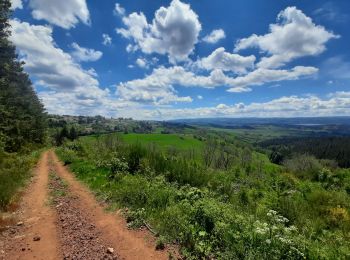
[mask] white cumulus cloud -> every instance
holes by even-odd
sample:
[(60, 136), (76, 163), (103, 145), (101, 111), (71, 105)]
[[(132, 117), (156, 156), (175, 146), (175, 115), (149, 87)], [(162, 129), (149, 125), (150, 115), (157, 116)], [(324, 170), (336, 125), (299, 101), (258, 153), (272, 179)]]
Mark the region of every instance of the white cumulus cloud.
[(215, 29), (209, 34), (204, 37), (203, 36), (203, 41), (209, 43), (213, 44), (216, 43), (222, 39), (224, 39), (226, 37), (225, 33), (223, 29)]
[(319, 54), (326, 50), (325, 44), (331, 39), (340, 37), (327, 30), (322, 26), (314, 24), (311, 18), (306, 16), (303, 12), (295, 7), (288, 7), (279, 13), (276, 24), (270, 24), (270, 32), (264, 35), (258, 35), (254, 34), (249, 37), (238, 40), (235, 46), (235, 51), (237, 51), (252, 47), (256, 47), (270, 56), (266, 57), (263, 57), (257, 65), (258, 67), (267, 68), (278, 68), (297, 58), (305, 56), (314, 56)]
[(134, 44), (143, 52), (148, 54), (152, 53), (167, 54), (171, 62), (182, 61), (186, 60), (193, 50), (195, 45), (198, 41), (198, 37), (201, 27), (197, 14), (191, 9), (189, 4), (182, 3), (180, 0), (173, 0), (169, 7), (161, 7), (155, 12), (155, 16), (151, 24), (148, 23), (144, 13), (132, 13), (129, 15), (122, 18), (125, 28), (117, 28), (116, 32), (120, 34), (124, 37), (133, 40)]
[(147, 60), (146, 60), (142, 58), (138, 58), (135, 63), (141, 68), (148, 68), (148, 65)]
[(104, 54), (100, 51), (97, 51), (93, 49), (90, 49), (79, 46), (78, 44), (74, 42), (72, 45), (71, 45), (74, 50), (73, 49), (72, 56), (78, 61), (84, 61), (86, 62), (91, 61), (95, 61), (99, 60), (102, 56)]
[(90, 16), (88, 8), (85, 0), (66, 0), (62, 1), (54, 0), (29, 0), (29, 5), (32, 10), (32, 15), (34, 19), (41, 20), (45, 20), (52, 24), (59, 26), (65, 29), (69, 29), (75, 27), (78, 22), (80, 21), (86, 24), (90, 24)]
[(107, 34), (102, 34), (103, 41), (102, 42), (103, 45), (107, 46), (112, 44), (112, 38)]
[(196, 64), (201, 68), (208, 69), (206, 70), (220, 69), (224, 71), (231, 71), (237, 73), (245, 73), (249, 70), (254, 68), (255, 56), (251, 55), (246, 57), (236, 54), (229, 53), (225, 51), (225, 48), (221, 47), (215, 50), (207, 57), (200, 59)]
[(23, 7), (22, 0), (13, 0), (9, 1), (11, 2), (11, 9), (13, 10), (18, 9), (22, 9)]
[(267, 83), (282, 81), (289, 80), (296, 80), (302, 77), (312, 76), (318, 72), (318, 69), (314, 67), (297, 66), (291, 69), (271, 69), (259, 68), (251, 72), (246, 75), (234, 78), (230, 78), (228, 81), (232, 87), (227, 91), (232, 92), (237, 92), (238, 89), (243, 89), (248, 86), (258, 86)]
[(71, 55), (65, 52), (57, 46), (52, 36), (52, 30), (51, 26), (34, 25), (16, 20), (10, 20), (12, 30), (11, 41), (15, 44), (20, 55), (21, 60), (25, 61), (24, 69), (35, 79), (34, 85), (45, 87), (37, 94), (42, 98), (46, 108), (52, 113), (57, 113), (65, 111), (65, 113), (72, 113), (81, 111), (84, 115), (88, 111), (92, 114), (96, 113), (97, 109), (104, 107), (112, 109), (115, 105), (112, 103), (108, 89), (101, 89), (94, 69), (85, 70), (73, 59)]
[(125, 9), (118, 3), (116, 3), (115, 6), (115, 10), (116, 14), (121, 15), (119, 16), (124, 16), (125, 14)]
[(242, 102), (231, 105), (223, 104), (218, 104), (217, 106), (193, 108), (180, 108), (176, 109), (172, 108), (160, 108), (155, 111), (142, 111), (146, 118), (165, 118), (169, 119), (184, 118), (225, 117), (284, 117), (287, 115), (288, 117), (307, 116), (324, 116), (347, 115), (350, 113), (350, 92), (336, 92), (330, 94), (325, 98), (321, 98), (315, 95), (310, 95), (306, 97), (294, 96), (285, 96), (265, 102), (254, 102), (247, 104), (242, 103)]

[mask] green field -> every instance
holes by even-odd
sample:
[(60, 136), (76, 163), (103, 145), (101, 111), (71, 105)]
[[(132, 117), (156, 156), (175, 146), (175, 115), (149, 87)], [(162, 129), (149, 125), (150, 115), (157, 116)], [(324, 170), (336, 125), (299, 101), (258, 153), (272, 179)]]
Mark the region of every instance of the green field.
[[(334, 168), (310, 156), (292, 158), (286, 166), (277, 165), (270, 162), (267, 155), (256, 149), (239, 135), (232, 131), (207, 129), (189, 129), (186, 133), (164, 134), (157, 133), (147, 134), (132, 133), (128, 134), (116, 133), (82, 137), (73, 142), (67, 142), (57, 150), (58, 155), (71, 170), (94, 191), (96, 195), (112, 209), (118, 208), (124, 210), (129, 227), (139, 228), (146, 224), (153, 228), (159, 235), (157, 243), (175, 243), (179, 245), (181, 254), (187, 259), (348, 259), (349, 253), (350, 208), (349, 199), (350, 182), (349, 171), (345, 169)], [(265, 128), (260, 131), (279, 135), (270, 129)], [(303, 168), (305, 159), (309, 168)]]
[(193, 149), (198, 151), (203, 147), (203, 143), (189, 135), (164, 134), (138, 134), (133, 133), (129, 134), (125, 134), (121, 135), (122, 139), (123, 140), (128, 143), (134, 143), (139, 142), (145, 145), (154, 144), (159, 147), (163, 149), (167, 149), (171, 147), (175, 147), (181, 150), (189, 150)]

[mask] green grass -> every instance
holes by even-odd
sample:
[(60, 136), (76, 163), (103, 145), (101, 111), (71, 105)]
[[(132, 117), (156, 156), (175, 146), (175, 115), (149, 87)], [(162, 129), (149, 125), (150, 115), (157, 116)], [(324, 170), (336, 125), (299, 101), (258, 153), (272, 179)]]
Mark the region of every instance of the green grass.
[[(248, 144), (232, 138), (232, 133), (210, 133), (211, 136), (217, 136), (219, 145), (226, 145), (233, 156), (229, 168), (218, 167), (213, 164), (205, 166), (203, 161), (186, 155), (187, 149), (197, 149), (199, 155), (205, 143), (193, 138), (191, 134), (132, 134), (85, 137), (73, 143), (69, 143), (57, 150), (59, 157), (65, 162), (70, 162), (69, 168), (94, 191), (98, 198), (106, 202), (112, 208), (127, 208), (126, 215), (129, 227), (138, 227), (147, 222), (165, 241), (177, 243), (186, 259), (347, 259), (350, 255), (350, 241), (349, 237), (350, 223), (350, 187), (350, 170), (320, 172), (322, 180), (317, 181), (301, 177), (288, 169), (269, 162), (267, 155), (254, 150)], [(177, 147), (178, 153), (169, 153), (169, 147)], [(213, 153), (217, 156), (224, 150), (217, 150)], [(209, 140), (207, 134), (203, 140)], [(126, 163), (127, 169), (123, 170)]]
[(18, 199), (18, 191), (24, 186), (31, 175), (32, 168), (38, 160), (41, 153), (41, 151), (39, 150), (31, 153), (26, 154), (8, 153), (0, 151), (0, 211), (6, 211), (10, 205)]
[(122, 137), (123, 140), (128, 143), (135, 143), (139, 142), (143, 144), (143, 145), (154, 144), (159, 147), (163, 149), (167, 149), (170, 147), (175, 147), (180, 150), (188, 150), (193, 149), (198, 151), (203, 147), (203, 143), (199, 140), (195, 139), (190, 135), (165, 134), (139, 134), (132, 133), (128, 134), (123, 134)]

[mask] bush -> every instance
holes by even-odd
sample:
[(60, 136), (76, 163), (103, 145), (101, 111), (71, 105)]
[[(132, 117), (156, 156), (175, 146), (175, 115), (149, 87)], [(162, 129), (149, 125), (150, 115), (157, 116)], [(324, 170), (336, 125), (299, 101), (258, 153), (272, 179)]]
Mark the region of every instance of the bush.
[[(170, 156), (165, 152), (155, 147), (146, 150), (141, 144), (130, 145), (120, 144), (118, 150), (113, 151), (115, 146), (96, 145), (97, 141), (91, 138), (86, 141), (81, 140), (83, 153), (79, 152), (74, 145), (67, 148), (72, 151), (72, 160), (71, 169), (95, 191), (105, 201), (122, 208), (126, 208), (126, 216), (130, 227), (138, 227), (147, 223), (162, 237), (160, 245), (165, 241), (176, 242), (181, 246), (181, 252), (186, 259), (321, 259), (345, 258), (350, 254), (347, 235), (349, 231), (349, 196), (345, 188), (350, 186), (350, 171), (326, 167), (313, 157), (300, 158), (296, 157), (286, 162), (287, 170), (268, 163), (259, 168), (258, 163), (267, 159), (256, 153), (252, 153), (252, 162), (245, 165), (250, 171), (246, 171), (238, 164), (229, 170), (206, 169), (200, 161), (183, 157), (172, 152)], [(60, 156), (66, 156), (65, 150)]]
[(108, 176), (109, 180), (114, 180), (118, 179), (121, 175), (126, 174), (129, 172), (129, 168), (128, 164), (124, 158), (118, 158), (116, 154), (113, 154), (111, 158), (109, 159), (101, 160), (97, 162), (97, 167), (105, 168), (109, 170), (109, 172)]
[(128, 166), (130, 173), (134, 174), (135, 173), (139, 170), (141, 159), (146, 155), (146, 151), (144, 147), (142, 147), (138, 142), (137, 144), (131, 145), (128, 150), (128, 159), (127, 157)]
[(9, 205), (13, 201), (18, 190), (25, 182), (30, 176), (30, 171), (32, 167), (35, 163), (39, 155), (38, 153), (34, 152), (31, 154), (25, 155), (13, 153), (10, 154), (3, 151), (0, 146), (0, 210), (6, 210)]
[(307, 179), (316, 180), (318, 175), (319, 171), (323, 168), (320, 162), (314, 156), (310, 156), (305, 154), (303, 155), (298, 155), (292, 158), (285, 161), (284, 164), (289, 171), (293, 173), (297, 176), (301, 178)]
[(63, 161), (64, 165), (66, 165), (70, 164), (76, 160), (77, 159), (77, 155), (76, 152), (68, 147), (61, 147), (59, 151), (60, 155), (60, 159)]

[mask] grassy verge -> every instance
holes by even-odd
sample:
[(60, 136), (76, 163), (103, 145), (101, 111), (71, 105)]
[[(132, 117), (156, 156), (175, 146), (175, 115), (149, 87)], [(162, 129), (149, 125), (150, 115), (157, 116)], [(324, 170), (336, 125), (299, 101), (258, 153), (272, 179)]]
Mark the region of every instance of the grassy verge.
[(42, 151), (38, 150), (27, 154), (7, 153), (0, 150), (0, 212), (9, 210), (15, 203), (18, 199), (18, 192), (25, 184), (31, 175), (31, 170), (38, 160), (40, 155)]
[(349, 197), (344, 184), (349, 181), (350, 171), (333, 172), (330, 176), (319, 181), (301, 179), (279, 167), (269, 164), (261, 154), (253, 153), (252, 160), (241, 165), (234, 156), (232, 166), (226, 170), (215, 169), (203, 166), (196, 161), (165, 153), (162, 149), (146, 149), (140, 145), (133, 145), (117, 142), (110, 146), (112, 140), (107, 139), (93, 141), (84, 139), (57, 149), (58, 156), (68, 164), (71, 170), (96, 193), (99, 198), (107, 202), (112, 207), (125, 208), (127, 221), (131, 227), (137, 227), (147, 223), (160, 234), (160, 243), (164, 241), (180, 244), (183, 255), (188, 259), (344, 259), (350, 256), (350, 240)]

